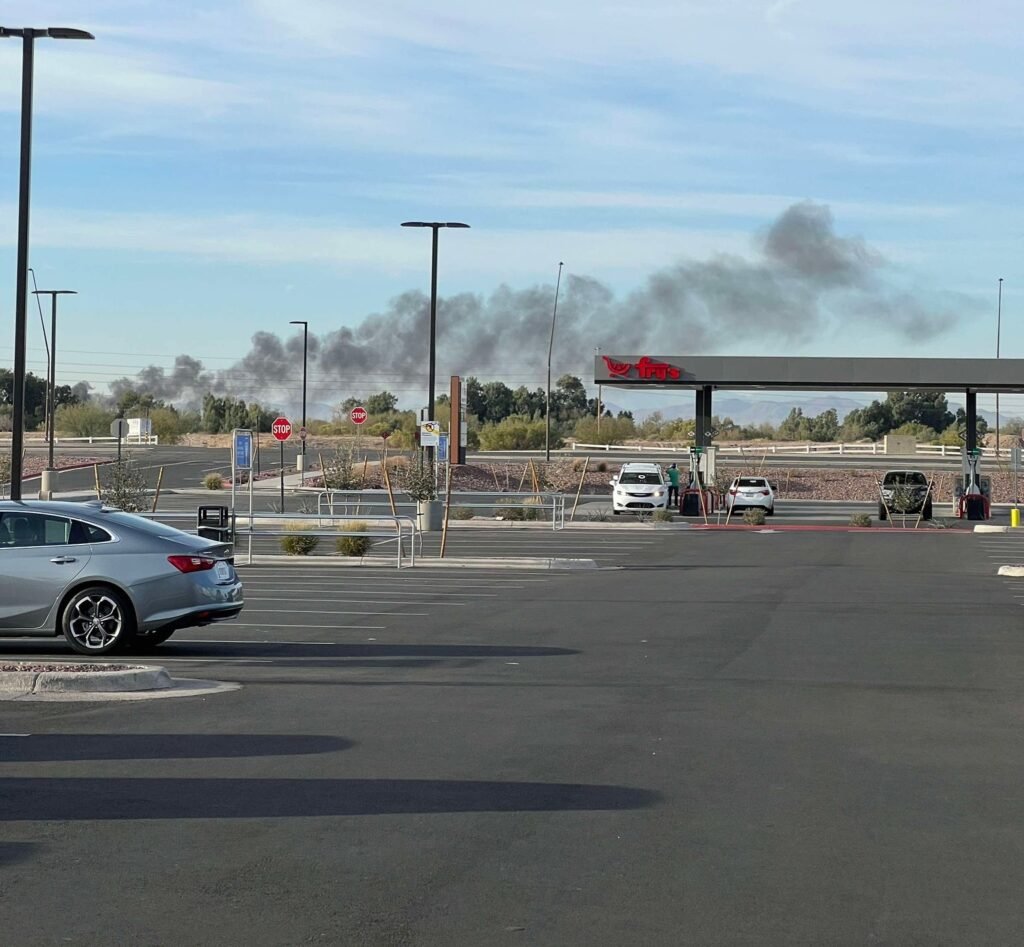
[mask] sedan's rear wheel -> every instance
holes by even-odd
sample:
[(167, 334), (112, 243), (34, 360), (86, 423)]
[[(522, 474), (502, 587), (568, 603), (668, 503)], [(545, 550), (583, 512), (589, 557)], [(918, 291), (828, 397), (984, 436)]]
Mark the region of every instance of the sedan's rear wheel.
[(134, 616), (128, 603), (120, 592), (102, 586), (83, 588), (74, 593), (64, 607), (61, 617), (61, 628), (70, 646), (78, 653), (95, 656), (113, 653), (127, 646), (134, 636)]

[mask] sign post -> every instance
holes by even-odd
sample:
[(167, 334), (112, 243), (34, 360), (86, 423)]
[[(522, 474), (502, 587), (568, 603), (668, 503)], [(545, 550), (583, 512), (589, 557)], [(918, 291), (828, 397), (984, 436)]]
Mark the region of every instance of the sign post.
[(273, 422), (271, 426), (271, 431), (274, 437), (279, 441), (280, 447), (280, 498), (281, 512), (285, 512), (284, 461), (284, 442), (290, 438), (292, 431), (292, 424), (286, 417), (278, 417)]
[(117, 438), (118, 458), (119, 464), (121, 460), (122, 445), (122, 441), (127, 435), (129, 426), (127, 420), (123, 418), (117, 418), (111, 423), (110, 430), (111, 436)]
[(231, 433), (231, 516), (234, 517), (234, 484), (238, 483), (240, 473), (245, 470), (248, 475), (245, 479), (249, 485), (249, 527), (251, 532), (253, 519), (253, 432), (247, 428), (236, 428)]

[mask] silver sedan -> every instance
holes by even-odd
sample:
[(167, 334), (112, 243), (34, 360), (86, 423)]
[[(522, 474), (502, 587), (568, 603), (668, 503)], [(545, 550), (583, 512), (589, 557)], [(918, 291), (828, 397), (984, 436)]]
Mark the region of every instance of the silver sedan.
[(232, 564), (230, 547), (94, 502), (0, 501), (0, 636), (56, 636), (62, 633), (76, 652), (96, 656), (166, 642), (176, 630), (236, 618), (243, 606), (242, 584)]

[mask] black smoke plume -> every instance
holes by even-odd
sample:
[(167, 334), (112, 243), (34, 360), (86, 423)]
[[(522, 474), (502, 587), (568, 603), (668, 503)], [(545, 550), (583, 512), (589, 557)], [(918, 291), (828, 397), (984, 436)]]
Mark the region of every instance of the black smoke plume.
[[(837, 235), (828, 207), (804, 201), (785, 210), (766, 231), (755, 238), (752, 258), (721, 254), (704, 261), (685, 260), (651, 274), (644, 285), (620, 300), (596, 278), (576, 274), (564, 279), (558, 310), (555, 366), (587, 373), (595, 347), (619, 352), (783, 354), (851, 323), (873, 337), (912, 343), (949, 330), (959, 314), (973, 310), (975, 303), (951, 295), (923, 297), (900, 288), (899, 272), (863, 240)], [(488, 297), (464, 293), (439, 300), (437, 341), (439, 392), (449, 374), (476, 375), (534, 387), (544, 382), (554, 286), (539, 286), (518, 291), (502, 285)], [(309, 336), (309, 401), (333, 403), (349, 395), (361, 396), (386, 386), (407, 403), (419, 404), (426, 386), (429, 298), (411, 290), (394, 298), (386, 312), (370, 315), (358, 325)], [(211, 373), (197, 359), (179, 355), (171, 372), (154, 365), (111, 385), (115, 396), (132, 386), (165, 400), (196, 404), (208, 390), (273, 405), (283, 400), (295, 405), (302, 372), (302, 337), (257, 332), (248, 355), (229, 369)]]

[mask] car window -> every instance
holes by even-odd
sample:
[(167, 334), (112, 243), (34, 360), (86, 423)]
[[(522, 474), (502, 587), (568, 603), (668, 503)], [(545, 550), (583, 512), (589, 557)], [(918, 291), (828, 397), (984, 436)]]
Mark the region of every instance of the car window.
[(884, 483), (888, 485), (901, 484), (905, 485), (922, 486), (927, 486), (927, 481), (924, 473), (913, 471), (898, 471), (885, 474)]
[(621, 473), (618, 483), (629, 484), (645, 484), (660, 483), (661, 481), (659, 474), (652, 472), (638, 472), (629, 471)]
[(105, 530), (91, 524), (76, 520), (71, 520), (69, 543), (75, 545), (111, 542), (112, 538)]
[(762, 488), (766, 485), (766, 481), (762, 478), (738, 478), (737, 483), (738, 487), (751, 487)]
[(71, 523), (67, 518), (49, 515), (17, 511), (5, 513), (0, 516), (0, 544), (12, 548), (21, 548), (35, 546), (64, 545), (69, 543)]

